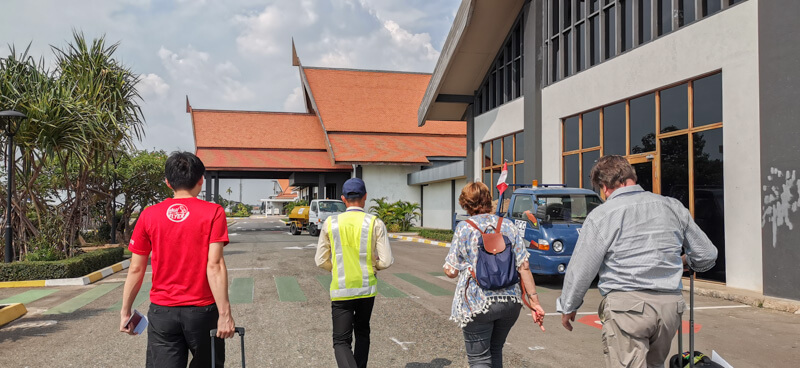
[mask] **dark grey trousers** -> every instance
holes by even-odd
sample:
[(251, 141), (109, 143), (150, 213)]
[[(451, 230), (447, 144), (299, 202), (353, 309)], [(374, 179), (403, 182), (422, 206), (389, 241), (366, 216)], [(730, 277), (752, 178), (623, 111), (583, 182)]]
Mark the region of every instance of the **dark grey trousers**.
[(468, 361), (471, 368), (502, 368), (502, 350), (509, 332), (519, 317), (521, 304), (513, 302), (497, 302), (489, 306), (488, 312), (478, 315), (462, 329), (464, 337)]

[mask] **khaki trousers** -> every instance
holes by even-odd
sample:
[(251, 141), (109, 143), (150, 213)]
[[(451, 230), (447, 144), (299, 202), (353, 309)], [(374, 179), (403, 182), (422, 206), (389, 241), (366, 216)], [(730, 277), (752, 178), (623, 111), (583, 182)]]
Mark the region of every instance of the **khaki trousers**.
[(671, 346), (671, 342), (677, 331), (686, 304), (681, 293), (672, 294), (646, 291), (632, 291), (630, 292), (610, 292), (601, 302), (598, 312), (603, 325), (602, 330), (602, 340), (606, 367), (613, 368), (623, 367), (628, 368), (663, 368)]

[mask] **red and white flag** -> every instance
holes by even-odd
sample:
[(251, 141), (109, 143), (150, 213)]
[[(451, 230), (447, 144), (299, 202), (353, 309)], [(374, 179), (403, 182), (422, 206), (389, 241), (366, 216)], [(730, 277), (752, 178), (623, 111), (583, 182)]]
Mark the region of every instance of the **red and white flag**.
[(508, 175), (507, 166), (507, 162), (505, 162), (501, 173), (498, 179), (496, 186), (500, 194), (501, 196), (508, 187), (508, 184), (506, 183), (507, 173)]

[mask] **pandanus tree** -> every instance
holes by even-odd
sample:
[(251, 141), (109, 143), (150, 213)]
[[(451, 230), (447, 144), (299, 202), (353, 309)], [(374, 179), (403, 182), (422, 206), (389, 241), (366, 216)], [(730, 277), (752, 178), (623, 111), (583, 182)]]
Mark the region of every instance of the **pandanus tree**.
[[(133, 149), (135, 141), (143, 136), (143, 120), (136, 85), (139, 77), (113, 57), (119, 44), (107, 45), (103, 37), (88, 42), (81, 33), (75, 32), (71, 43), (64, 47), (52, 47), (55, 58), (54, 68), (47, 69), (43, 60), (35, 61), (26, 50), (19, 55), (12, 45), (8, 58), (0, 58), (0, 110), (13, 109), (24, 113), (29, 117), (21, 121), (15, 139), (17, 154), (15, 164), (4, 170), (15, 170), (17, 183), (12, 202), (15, 245), (15, 254), (22, 257), (30, 244), (52, 244), (66, 256), (70, 255), (80, 230), (90, 217), (90, 210), (100, 203), (111, 203), (109, 162), (113, 156), (120, 159)], [(59, 231), (41, 231), (58, 227)]]

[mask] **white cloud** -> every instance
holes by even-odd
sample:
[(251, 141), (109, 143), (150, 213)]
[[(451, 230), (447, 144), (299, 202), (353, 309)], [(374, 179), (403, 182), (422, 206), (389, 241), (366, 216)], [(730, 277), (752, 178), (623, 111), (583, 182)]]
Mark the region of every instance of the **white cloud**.
[(318, 1), (312, 0), (301, 0), (299, 1), (280, 2), (265, 7), (263, 11), (246, 15), (238, 15), (234, 17), (235, 23), (243, 27), (243, 30), (237, 38), (236, 43), (239, 51), (242, 55), (259, 56), (275, 55), (286, 52), (289, 37), (285, 37), (286, 31), (298, 27), (307, 27), (316, 23), (319, 17), (315, 10)]
[(283, 107), (283, 111), (290, 112), (305, 112), (305, 100), (303, 92), (301, 87), (296, 87), (287, 97), (284, 102)]
[(167, 49), (162, 46), (158, 53), (164, 67), (169, 73), (171, 78), (179, 83), (188, 90), (199, 90), (210, 94), (228, 102), (237, 102), (250, 101), (255, 98), (254, 92), (246, 85), (237, 79), (241, 74), (236, 66), (230, 61), (214, 64), (210, 59), (210, 54), (194, 49), (191, 45), (176, 52)]
[(144, 74), (140, 76), (140, 80), (137, 86), (138, 89), (143, 98), (147, 98), (151, 96), (162, 97), (166, 95), (170, 88), (169, 84), (166, 83), (163, 78), (153, 73), (148, 74)]

